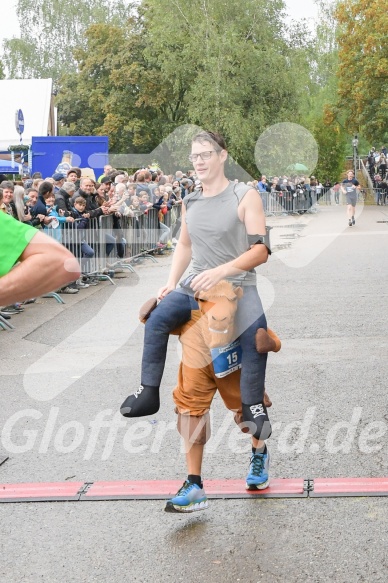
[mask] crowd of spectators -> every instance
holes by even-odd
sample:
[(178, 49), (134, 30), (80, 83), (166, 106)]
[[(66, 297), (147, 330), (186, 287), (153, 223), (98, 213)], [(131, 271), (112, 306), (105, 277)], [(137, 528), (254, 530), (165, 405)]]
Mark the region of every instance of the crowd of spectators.
[[(95, 255), (96, 250), (90, 243), (88, 236), (91, 221), (102, 216), (112, 216), (113, 226), (111, 233), (104, 232), (104, 247), (111, 264), (107, 263), (107, 271), (111, 276), (121, 270), (117, 267), (109, 268), (125, 256), (127, 242), (123, 235), (122, 222), (125, 217), (130, 217), (136, 222), (141, 215), (147, 215), (150, 209), (156, 209), (158, 232), (156, 248), (159, 252), (167, 248), (173, 248), (180, 223), (177, 219), (180, 215), (179, 211), (184, 197), (196, 187), (195, 180), (192, 172), (185, 174), (179, 171), (174, 175), (166, 175), (160, 170), (139, 169), (132, 177), (126, 172), (106, 165), (102, 176), (96, 181), (88, 177), (81, 177), (81, 168), (71, 168), (66, 175), (57, 172), (44, 179), (40, 173), (35, 173), (32, 177), (26, 176), (19, 181), (11, 181), (4, 175), (0, 175), (0, 212), (5, 212), (19, 221), (41, 229), (60, 243), (67, 244), (63, 239), (64, 229), (73, 228), (79, 229), (79, 242), (77, 255), (80, 259), (83, 276), (58, 292), (69, 294), (75, 294), (91, 285), (98, 285), (99, 277), (87, 273), (87, 261)], [(0, 309), (0, 314), (6, 317), (24, 310), (22, 305), (13, 305)], [(93, 221), (93, 228), (98, 227), (100, 221)]]
[(367, 169), (374, 187), (377, 191), (376, 201), (378, 205), (386, 204), (388, 197), (388, 185), (387, 162), (387, 150), (384, 145), (379, 151), (374, 147), (371, 148), (365, 161), (365, 165)]
[(331, 190), (333, 185), (328, 178), (323, 183), (314, 176), (307, 177), (307, 176), (288, 175), (269, 177), (263, 174), (260, 180), (249, 183), (258, 190), (261, 195), (265, 212), (268, 216), (274, 212), (278, 213), (280, 208), (284, 214), (302, 214), (306, 212), (315, 212), (315, 206), (324, 197), (326, 202), (331, 202)]
[(368, 154), (365, 164), (366, 167), (373, 183), (374, 187), (378, 187), (378, 183), (386, 179), (387, 175), (387, 150), (384, 145), (378, 152), (375, 147), (372, 147)]
[[(57, 172), (44, 179), (40, 173), (24, 177), (19, 181), (12, 181), (0, 174), (0, 211), (10, 214), (17, 220), (43, 230), (58, 241), (66, 245), (63, 239), (64, 229), (77, 228), (82, 235), (77, 253), (84, 276), (59, 291), (63, 293), (76, 294), (81, 289), (98, 284), (98, 278), (87, 272), (87, 261), (97, 253), (87, 236), (91, 220), (110, 215), (114, 225), (111, 234), (104, 232), (108, 270), (119, 260), (124, 258), (127, 250), (127, 243), (122, 230), (123, 219), (128, 216), (136, 221), (152, 209), (156, 209), (158, 220), (158, 234), (156, 246), (158, 251), (174, 247), (180, 226), (180, 208), (184, 197), (200, 185), (193, 171), (184, 172), (177, 170), (174, 175), (165, 175), (161, 169), (141, 168), (131, 175), (106, 164), (103, 174), (96, 180), (81, 175), (81, 168), (71, 168), (64, 174)], [(322, 182), (313, 176), (280, 176), (268, 177), (264, 175), (259, 179), (248, 183), (260, 193), (266, 215), (274, 213), (301, 214), (307, 212), (315, 212), (315, 207), (323, 199), (330, 204), (333, 199), (339, 205), (339, 183), (332, 184), (328, 179)], [(386, 175), (386, 159), (381, 151), (379, 168), (383, 181)], [(7, 313), (17, 313), (18, 306), (12, 306)], [(99, 221), (94, 221), (93, 226), (98, 225)]]

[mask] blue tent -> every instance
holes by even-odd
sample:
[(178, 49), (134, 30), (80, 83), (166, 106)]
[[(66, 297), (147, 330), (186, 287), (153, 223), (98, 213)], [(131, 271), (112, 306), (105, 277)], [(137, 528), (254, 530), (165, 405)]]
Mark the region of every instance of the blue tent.
[(22, 170), (22, 168), (21, 164), (15, 162), (13, 168), (10, 160), (4, 160), (0, 159), (0, 173), (7, 174), (20, 174)]

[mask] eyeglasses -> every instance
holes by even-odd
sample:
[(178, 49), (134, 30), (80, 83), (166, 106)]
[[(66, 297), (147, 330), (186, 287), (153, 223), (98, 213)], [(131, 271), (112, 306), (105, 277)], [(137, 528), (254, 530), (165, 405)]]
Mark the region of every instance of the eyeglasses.
[(188, 159), (192, 162), (196, 162), (197, 161), (199, 157), (203, 160), (209, 160), (211, 157), (213, 152), (216, 152), (216, 150), (212, 150), (210, 151), (206, 151), (199, 154), (193, 154), (189, 155)]

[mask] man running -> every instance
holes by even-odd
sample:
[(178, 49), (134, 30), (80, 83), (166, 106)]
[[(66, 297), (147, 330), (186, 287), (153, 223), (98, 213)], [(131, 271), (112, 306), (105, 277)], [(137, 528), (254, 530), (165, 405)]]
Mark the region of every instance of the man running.
[(358, 181), (354, 177), (354, 172), (350, 170), (347, 173), (347, 179), (343, 180), (342, 185), (342, 192), (346, 194), (347, 214), (349, 227), (355, 225), (355, 209), (357, 201), (358, 193), (360, 186)]
[[(255, 267), (266, 262), (270, 253), (261, 198), (255, 189), (242, 183), (231, 182), (225, 177), (224, 168), (228, 155), (223, 137), (213, 132), (201, 132), (193, 140), (190, 158), (202, 187), (185, 197), (182, 206), (182, 230), (174, 255), (167, 284), (159, 290), (158, 297), (161, 301), (146, 322), (142, 367), (141, 386), (125, 400), (121, 407), (122, 414), (127, 417), (137, 417), (151, 415), (158, 411), (160, 404), (159, 390), (164, 370), (169, 332), (191, 320), (191, 309), (198, 309), (198, 305), (194, 299), (195, 292), (206, 291), (224, 279), (244, 288), (244, 293), (238, 304), (236, 319), (236, 335), (240, 341), (242, 352), (240, 385), (243, 419), (251, 425), (254, 442), (254, 458), (250, 463), (255, 473), (254, 480), (258, 488), (263, 487), (268, 483), (268, 468), (269, 458), (265, 442), (272, 432), (264, 401), (264, 386), (267, 355), (256, 351), (255, 335), (259, 328), (267, 329), (267, 323), (257, 289)], [(190, 263), (191, 267), (189, 276), (180, 281)], [(194, 478), (200, 483), (200, 476)]]

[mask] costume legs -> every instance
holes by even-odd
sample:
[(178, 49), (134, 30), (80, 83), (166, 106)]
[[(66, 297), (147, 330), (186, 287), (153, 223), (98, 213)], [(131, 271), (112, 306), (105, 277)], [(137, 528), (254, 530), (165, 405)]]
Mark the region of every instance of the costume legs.
[(240, 388), (244, 421), (253, 424), (250, 431), (257, 439), (266, 440), (271, 434), (271, 427), (264, 402), (265, 380), (267, 357), (267, 352), (259, 353), (256, 346), (256, 333), (258, 329), (267, 329), (267, 322), (256, 286), (246, 286), (242, 297), (239, 301), (236, 317), (236, 331), (240, 338), (240, 343), (242, 350), (242, 362)]
[(246, 286), (242, 297), (239, 301), (236, 317), (236, 334), (240, 336), (240, 342), (242, 350), (242, 362), (240, 388), (242, 403), (251, 404), (263, 401), (264, 395), (265, 374), (266, 370), (267, 354), (258, 354), (256, 347), (256, 333), (259, 328), (267, 329), (267, 324), (266, 319), (256, 286)]
[(129, 395), (121, 406), (121, 413), (127, 417), (138, 417), (155, 414), (159, 409), (160, 404), (159, 391), (165, 365), (169, 333), (190, 320), (192, 309), (198, 309), (198, 305), (188, 290), (179, 288), (166, 296), (151, 313), (145, 325), (145, 331), (141, 378), (141, 387), (133, 394)]

